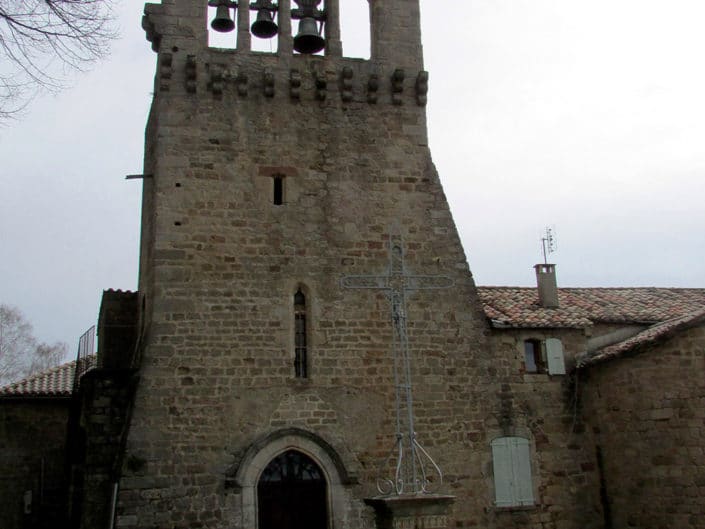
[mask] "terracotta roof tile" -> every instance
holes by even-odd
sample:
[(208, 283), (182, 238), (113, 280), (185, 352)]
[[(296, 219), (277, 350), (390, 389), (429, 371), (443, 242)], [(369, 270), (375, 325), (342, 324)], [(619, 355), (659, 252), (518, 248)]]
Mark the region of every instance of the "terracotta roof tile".
[(653, 324), (680, 317), (697, 311), (705, 307), (705, 289), (665, 288), (559, 288), (559, 309), (546, 309), (539, 306), (537, 289), (528, 287), (478, 287), (478, 293), (484, 305), (485, 312), (495, 326), (504, 326), (520, 328), (562, 327), (579, 328), (590, 326), (597, 323), (630, 323)]
[[(52, 397), (71, 396), (76, 368), (76, 360), (68, 363), (58, 366), (3, 387), (0, 387), (0, 397)], [(95, 355), (90, 355), (84, 360), (89, 364), (83, 371), (95, 366)]]
[(590, 353), (583, 353), (576, 358), (578, 368), (585, 367), (597, 363), (622, 356), (639, 348), (665, 339), (677, 332), (705, 322), (705, 308), (691, 313), (656, 324), (633, 336), (633, 337)]

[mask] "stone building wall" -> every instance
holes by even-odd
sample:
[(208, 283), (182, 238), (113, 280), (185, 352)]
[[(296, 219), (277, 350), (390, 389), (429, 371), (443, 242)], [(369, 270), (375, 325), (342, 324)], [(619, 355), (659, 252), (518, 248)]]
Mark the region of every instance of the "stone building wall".
[(705, 511), (705, 425), (705, 351), (705, 327), (701, 326), (680, 333), (666, 342), (649, 348), (635, 355), (594, 365), (581, 372), (583, 411), (589, 429), (594, 433), (595, 445), (593, 449), (601, 452), (603, 480), (603, 496), (607, 509), (606, 527), (679, 528), (705, 528), (705, 521), (702, 515)]
[[(70, 398), (51, 397), (46, 399), (28, 399), (6, 398), (0, 399), (0, 526), (4, 529), (27, 529), (47, 527), (65, 527), (65, 494), (66, 484), (64, 479), (66, 435)], [(29, 511), (25, 512), (25, 495), (31, 492)]]
[[(482, 468), (487, 480), (481, 491), (484, 496), (486, 514), (479, 527), (584, 528), (601, 528), (601, 510), (598, 492), (599, 484), (595, 455), (590, 443), (586, 442), (585, 425), (577, 411), (575, 380), (568, 369), (567, 375), (550, 375), (546, 373), (526, 373), (524, 357), (524, 340), (560, 339), (563, 344), (567, 368), (574, 363), (574, 355), (585, 350), (586, 337), (583, 329), (530, 329), (502, 330), (496, 329), (491, 340), (495, 353), (496, 365), (506, 364), (506, 371), (492, 374), (501, 381), (501, 390), (493, 397), (499, 399), (501, 414), (495, 424), (484, 424), (484, 430), (476, 431), (476, 449), (481, 455)], [(532, 458), (531, 464), (536, 506), (527, 508), (493, 508), (494, 496), (492, 459), (490, 444), (495, 437), (516, 436), (529, 438)]]
[[(73, 445), (71, 504), (71, 519), (72, 527), (92, 528), (109, 527), (112, 514), (112, 499), (123, 460), (125, 439), (135, 384), (134, 371), (127, 369), (108, 369), (96, 368), (83, 375), (77, 398), (81, 404), (78, 425), (71, 432), (70, 441)], [(130, 460), (129, 465), (134, 466), (134, 462)], [(130, 336), (129, 330), (125, 335)]]
[[(154, 256), (140, 289), (145, 291), (151, 323), (142, 357), (142, 383), (138, 394), (128, 450), (147, 462), (143, 472), (123, 478), (119, 524), (129, 528), (167, 522), (184, 527), (195, 521), (212, 527), (231, 526), (238, 521), (238, 494), (223, 489), (227, 470), (246, 447), (275, 428), (297, 425), (321, 435), (340, 451), (354, 453), (349, 465), (361, 468), (360, 485), (351, 485), (345, 527), (370, 525), (372, 513), (360, 500), (375, 493), (375, 467), (393, 445), (390, 304), (382, 292), (341, 289), (339, 280), (346, 275), (387, 273), (390, 226), (400, 222), (410, 273), (452, 276), (456, 286), (448, 297), (426, 292), (413, 293), (408, 298), (410, 339), (416, 364), (417, 406), (418, 432), (428, 450), (443, 445), (444, 453), (434, 455), (444, 467), (464, 464), (471, 456), (461, 432), (463, 421), (482, 420), (479, 408), (482, 374), (470, 372), (468, 364), (488, 365), (492, 356), (483, 344), (486, 327), (456, 233), (426, 147), (424, 120), (408, 80), (403, 107), (392, 106), (388, 91), (376, 106), (359, 100), (343, 107), (335, 80), (343, 66), (320, 64), (330, 69), (330, 91), (325, 102), (312, 102), (311, 77), (307, 74), (301, 103), (291, 102), (286, 83), (288, 72), (278, 72), (275, 100), (266, 99), (255, 84), (245, 100), (229, 89), (219, 101), (207, 92), (191, 98), (160, 95), (161, 114), (154, 175), (148, 200), (155, 204), (153, 242), (145, 254)], [(293, 379), (293, 295), (300, 286), (306, 294), (310, 328), (310, 380)], [(272, 205), (272, 177), (280, 173), (285, 176), (285, 205)], [(359, 79), (365, 70), (350, 60)]]
[[(339, 529), (373, 527), (374, 512), (363, 500), (375, 495), (379, 469), (395, 443), (395, 408), (390, 300), (382, 290), (343, 288), (341, 281), (345, 276), (384, 275), (390, 271), (390, 237), (402, 237), (406, 274), (448, 278), (451, 288), (406, 292), (406, 313), (418, 439), (445, 473), (443, 492), (458, 496), (447, 523), (456, 527), (507, 527), (514, 515), (493, 510), (489, 442), (504, 431), (523, 431), (533, 442), (538, 467), (546, 477), (536, 481), (550, 501), (532, 509), (524, 526), (548, 528), (594, 527), (592, 512), (575, 504), (588, 485), (591, 470), (579, 467), (585, 458), (559, 451), (570, 444), (563, 384), (536, 378), (527, 384), (516, 364), (516, 351), (488, 341), (490, 331), (427, 145), (425, 111), (426, 80), (420, 53), (418, 1), (372, 0), (372, 59), (365, 61), (330, 55), (309, 57), (282, 52), (277, 55), (206, 48), (204, 9), (184, 0), (147, 8), (146, 31), (159, 52), (154, 101), (147, 130), (140, 293), (144, 294), (146, 331), (141, 354), (140, 375), (125, 458), (142, 464), (122, 467), (117, 523), (118, 528), (256, 527), (253, 481), (276, 447), (294, 446), (318, 461), (330, 477), (332, 527)], [(296, 378), (294, 366), (294, 295), (299, 289), (305, 294), (309, 377)], [(277, 177), (284, 183), (280, 205), (273, 190)], [(563, 473), (571, 484), (563, 491)]]

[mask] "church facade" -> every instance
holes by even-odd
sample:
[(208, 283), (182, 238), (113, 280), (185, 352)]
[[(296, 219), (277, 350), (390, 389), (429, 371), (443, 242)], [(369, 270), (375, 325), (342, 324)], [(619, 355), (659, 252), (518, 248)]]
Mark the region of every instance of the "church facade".
[[(470, 362), (487, 365), (492, 361), (487, 336), (489, 330), (428, 147), (425, 113), (428, 74), (423, 69), (418, 2), (375, 1), (370, 4), (371, 59), (364, 60), (342, 57), (337, 1), (278, 3), (278, 51), (273, 54), (250, 51), (250, 9), (241, 5), (235, 11), (236, 50), (224, 51), (207, 47), (204, 5), (188, 1), (146, 6), (145, 27), (158, 56), (157, 89), (147, 130), (140, 295), (144, 302), (144, 332), (139, 350), (140, 374), (125, 451), (143, 465), (119, 478), (118, 527), (199, 523), (206, 527), (311, 525), (303, 513), (311, 511), (332, 526), (374, 526), (375, 509), (364, 502), (379, 496), (378, 480), (412, 494), (427, 486), (414, 472), (396, 475), (396, 450), (411, 459), (423, 453), (407, 438), (411, 413), (418, 442), (432, 459), (417, 469), (461, 476), (472, 453), (457, 433), (458, 423), (500, 412), (483, 395), (496, 389), (494, 380), (467, 380)], [(324, 479), (327, 491), (315, 505), (294, 493), (293, 504), (262, 505), (267, 465), (313, 466)], [(313, 42), (323, 19), (323, 55), (295, 52), (308, 21)], [(392, 355), (413, 358), (412, 372), (396, 365)], [(413, 385), (413, 404), (399, 386)], [(428, 520), (446, 511), (432, 504)], [(440, 507), (451, 501), (437, 490)], [(391, 322), (394, 318), (406, 320), (402, 329)]]
[[(139, 292), (105, 291), (100, 316), (97, 366), (82, 375), (64, 417), (69, 431), (56, 441), (67, 453), (64, 514), (66, 527), (96, 528), (389, 529), (502, 528), (581, 529), (627, 527), (703, 527), (705, 398), (703, 367), (705, 289), (557, 289), (553, 265), (537, 265), (537, 289), (479, 288), (475, 285), (428, 148), (425, 108), (429, 76), (423, 67), (418, 0), (370, 0), (371, 57), (367, 61), (342, 56), (338, 1), (217, 2), (216, 26), (235, 34), (235, 50), (209, 48), (205, 4), (191, 0), (146, 4), (143, 26), (157, 56), (154, 99), (146, 131)], [(252, 32), (277, 35), (276, 53), (251, 51)], [(0, 409), (9, 416), (29, 393), (14, 389), (0, 395)], [(6, 527), (43, 526), (19, 511)], [(14, 449), (32, 454), (42, 449), (18, 445)]]

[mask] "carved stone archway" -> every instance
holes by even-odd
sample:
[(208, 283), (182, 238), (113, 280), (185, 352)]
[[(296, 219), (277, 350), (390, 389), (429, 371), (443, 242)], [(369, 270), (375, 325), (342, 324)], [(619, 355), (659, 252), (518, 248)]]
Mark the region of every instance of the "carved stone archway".
[(273, 459), (260, 476), (257, 489), (258, 529), (328, 529), (328, 487), (323, 471), (314, 460), (297, 450), (288, 450)]
[(258, 529), (258, 508), (257, 487), (262, 473), (275, 458), (291, 450), (299, 452), (314, 461), (320, 468), (327, 483), (327, 498), (328, 528), (337, 528), (344, 527), (346, 504), (345, 486), (353, 483), (339, 456), (329, 443), (313, 433), (295, 428), (277, 430), (252, 444), (244, 455), (235, 473), (234, 480), (241, 493), (243, 527), (247, 529)]

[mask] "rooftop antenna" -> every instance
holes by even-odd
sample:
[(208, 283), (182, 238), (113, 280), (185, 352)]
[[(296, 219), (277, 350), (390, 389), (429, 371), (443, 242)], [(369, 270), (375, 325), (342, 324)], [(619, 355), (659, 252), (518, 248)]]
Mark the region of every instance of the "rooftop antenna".
[(547, 226), (545, 229), (545, 233), (541, 239), (542, 247), (542, 251), (544, 260), (544, 264), (548, 264), (547, 256), (556, 251), (557, 249), (557, 240), (555, 232), (555, 226)]

